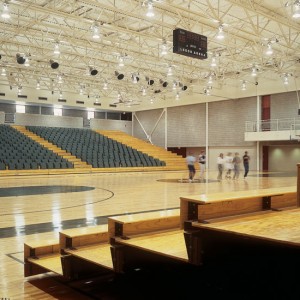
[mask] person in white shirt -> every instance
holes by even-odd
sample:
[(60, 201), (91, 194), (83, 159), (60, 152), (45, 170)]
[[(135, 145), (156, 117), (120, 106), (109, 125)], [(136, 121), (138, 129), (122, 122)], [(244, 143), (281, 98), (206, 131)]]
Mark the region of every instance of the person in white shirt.
[(225, 164), (226, 174), (225, 178), (230, 179), (231, 179), (231, 172), (234, 168), (233, 161), (232, 153), (230, 152), (229, 151), (225, 157)]

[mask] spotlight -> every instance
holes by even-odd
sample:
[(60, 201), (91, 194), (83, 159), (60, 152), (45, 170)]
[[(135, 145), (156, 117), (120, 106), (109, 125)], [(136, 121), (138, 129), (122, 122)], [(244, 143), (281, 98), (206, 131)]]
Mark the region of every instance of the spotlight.
[(147, 77), (146, 78), (147, 83), (148, 81), (148, 85), (153, 85), (154, 84), (154, 80), (150, 79)]
[(179, 87), (182, 88), (180, 89), (184, 91), (187, 90), (187, 86), (182, 84), (183, 83), (179, 83)]
[(24, 64), (25, 62), (25, 58), (20, 55), (21, 54), (16, 54), (17, 63), (20, 64)]
[(163, 87), (167, 87), (168, 86), (168, 82), (164, 81), (161, 79), (160, 78), (160, 83), (161, 83)]
[(95, 69), (91, 67), (90, 68), (90, 75), (94, 76), (98, 74), (98, 71)]
[(118, 80), (122, 80), (124, 78), (124, 74), (120, 74), (119, 72), (115, 71), (115, 77), (116, 75)]
[(50, 60), (50, 65), (52, 69), (57, 69), (59, 67), (59, 63), (56, 62), (52, 60)]
[(139, 77), (136, 75), (132, 75), (132, 79), (133, 83), (137, 83), (139, 81)]
[(181, 89), (184, 91), (187, 90), (187, 86), (184, 85)]

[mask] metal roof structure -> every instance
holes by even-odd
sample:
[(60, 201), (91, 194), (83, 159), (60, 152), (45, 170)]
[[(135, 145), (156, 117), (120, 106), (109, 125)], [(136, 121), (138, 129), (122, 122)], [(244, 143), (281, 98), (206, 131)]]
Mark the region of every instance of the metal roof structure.
[[(300, 8), (300, 1), (263, 0), (107, 0), (8, 0), (0, 2), (0, 56), (0, 92), (4, 91), (6, 95), (3, 99), (19, 100), (18, 94), (28, 94), (26, 101), (33, 103), (42, 103), (38, 96), (45, 96), (51, 104), (61, 104), (59, 99), (66, 99), (65, 105), (73, 106), (96, 107), (94, 103), (101, 103), (101, 109), (128, 111), (135, 111), (246, 97), (291, 91), (297, 91), (300, 84), (300, 19), (296, 16)], [(178, 27), (207, 37), (208, 57), (204, 59), (191, 58), (187, 56), (173, 53), (173, 31)]]

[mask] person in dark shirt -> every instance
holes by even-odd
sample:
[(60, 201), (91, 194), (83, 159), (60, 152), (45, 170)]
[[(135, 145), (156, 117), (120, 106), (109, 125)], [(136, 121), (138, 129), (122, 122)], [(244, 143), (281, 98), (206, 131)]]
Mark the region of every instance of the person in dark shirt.
[(245, 151), (245, 153), (243, 157), (243, 163), (245, 172), (244, 174), (244, 178), (246, 178), (248, 174), (249, 170), (249, 166), (250, 156), (249, 156), (247, 151)]

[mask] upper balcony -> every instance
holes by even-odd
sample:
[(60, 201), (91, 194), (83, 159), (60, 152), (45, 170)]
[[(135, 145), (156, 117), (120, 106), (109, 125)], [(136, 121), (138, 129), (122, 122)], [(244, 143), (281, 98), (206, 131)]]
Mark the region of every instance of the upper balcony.
[(245, 127), (245, 141), (279, 141), (296, 140), (300, 141), (300, 119), (294, 119), (290, 118), (288, 119), (275, 119), (256, 121), (246, 121)]

